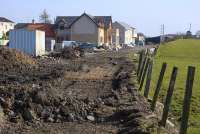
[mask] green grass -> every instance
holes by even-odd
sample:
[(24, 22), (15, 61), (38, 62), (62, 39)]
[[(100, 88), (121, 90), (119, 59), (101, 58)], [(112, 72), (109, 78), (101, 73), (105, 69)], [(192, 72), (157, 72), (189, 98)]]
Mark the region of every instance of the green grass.
[(187, 74), (187, 70), (188, 66), (195, 66), (196, 68), (196, 72), (193, 90), (193, 93), (191, 107), (189, 122), (189, 125), (188, 134), (199, 134), (200, 132), (200, 127), (199, 129), (200, 123), (200, 40), (184, 39), (185, 40), (179, 40), (168, 43), (160, 46), (156, 55), (154, 65), (152, 77), (151, 88), (150, 97), (152, 98), (153, 93), (156, 85), (161, 68), (163, 62), (167, 62), (167, 69), (164, 78), (161, 90), (159, 97), (160, 102), (164, 102), (169, 83), (169, 80), (171, 76), (172, 70), (174, 66), (178, 67), (178, 73), (174, 91), (173, 98), (170, 111), (171, 112), (170, 116), (172, 117), (172, 121), (178, 125), (180, 124), (180, 120), (182, 108), (185, 89), (185, 86)]

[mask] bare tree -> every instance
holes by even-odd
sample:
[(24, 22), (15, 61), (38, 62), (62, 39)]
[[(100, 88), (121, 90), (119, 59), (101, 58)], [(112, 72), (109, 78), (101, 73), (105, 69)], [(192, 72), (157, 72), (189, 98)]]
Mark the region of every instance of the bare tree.
[(45, 8), (39, 17), (40, 21), (40, 22), (45, 23), (52, 23), (52, 19), (51, 21), (50, 16), (47, 12)]

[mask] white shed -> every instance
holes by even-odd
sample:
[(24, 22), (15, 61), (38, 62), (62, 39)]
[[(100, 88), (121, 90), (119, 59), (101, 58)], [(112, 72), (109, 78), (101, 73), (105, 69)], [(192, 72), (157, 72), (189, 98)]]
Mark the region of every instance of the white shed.
[(27, 54), (34, 56), (40, 56), (45, 54), (45, 32), (37, 30), (19, 29), (17, 30), (11, 30), (9, 34), (9, 48), (13, 48), (21, 51)]

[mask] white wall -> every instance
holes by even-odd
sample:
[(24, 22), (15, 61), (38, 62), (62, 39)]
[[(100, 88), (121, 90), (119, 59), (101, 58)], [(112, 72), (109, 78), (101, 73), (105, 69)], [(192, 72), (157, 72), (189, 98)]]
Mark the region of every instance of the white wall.
[(6, 32), (11, 31), (9, 30), (14, 29), (14, 23), (6, 22), (0, 22), (0, 38), (2, 38), (3, 34), (6, 34)]
[(126, 30), (125, 33), (125, 44), (128, 44), (132, 43), (133, 39), (132, 41), (132, 34), (133, 36), (132, 31), (130, 28), (130, 30)]
[(20, 30), (11, 30), (9, 34), (9, 47), (12, 48), (16, 49), (30, 55), (37, 56), (45, 54), (45, 32), (36, 30), (37, 31), (33, 31), (22, 29), (18, 29)]
[(36, 31), (36, 56), (39, 55), (44, 55), (45, 53), (45, 32), (40, 31)]

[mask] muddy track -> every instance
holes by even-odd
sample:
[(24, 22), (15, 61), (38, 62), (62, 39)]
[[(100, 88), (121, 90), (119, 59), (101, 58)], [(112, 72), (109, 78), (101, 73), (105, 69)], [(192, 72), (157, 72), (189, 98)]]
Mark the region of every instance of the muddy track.
[(91, 55), (87, 55), (82, 58), (73, 60), (45, 58), (47, 59), (37, 59), (38, 64), (39, 67), (31, 70), (18, 73), (10, 75), (9, 72), (3, 73), (0, 82), (0, 103), (3, 110), (1, 111), (3, 115), (1, 129), (0, 133), (5, 134), (10, 134), (14, 133), (21, 134), (44, 134), (48, 133), (55, 134), (81, 134), (96, 133), (94, 134), (111, 133), (127, 134), (131, 133), (146, 134), (153, 132), (157, 125), (156, 118), (151, 118), (152, 113), (150, 112), (148, 104), (144, 98), (140, 96), (134, 84), (131, 80), (134, 79), (135, 65), (128, 56), (129, 53), (133, 53), (133, 51), (127, 50), (117, 52), (108, 52), (98, 53)]

